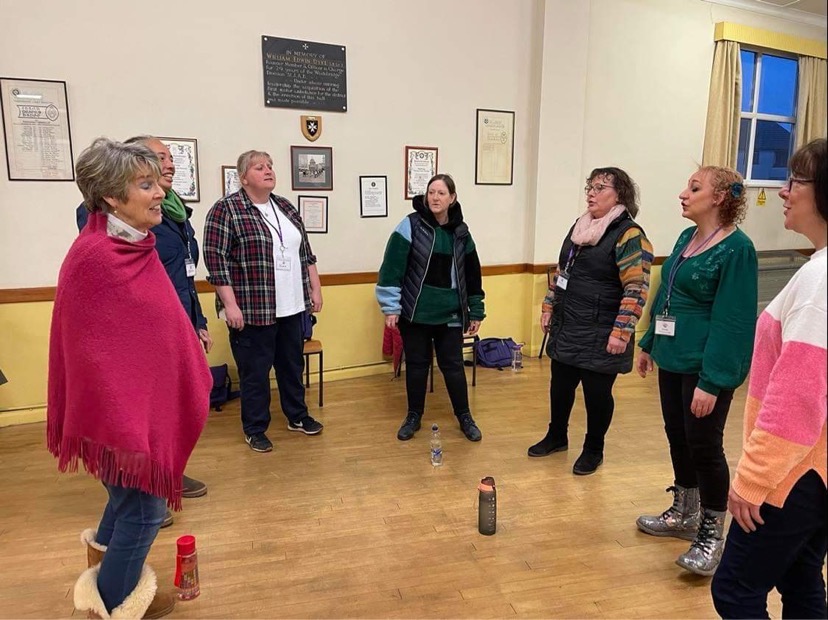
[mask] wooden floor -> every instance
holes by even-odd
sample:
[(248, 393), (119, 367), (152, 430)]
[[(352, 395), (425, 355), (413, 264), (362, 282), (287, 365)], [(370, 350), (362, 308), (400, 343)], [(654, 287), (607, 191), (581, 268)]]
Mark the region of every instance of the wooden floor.
[[(276, 447), (271, 454), (254, 454), (243, 441), (237, 402), (211, 417), (187, 470), (210, 485), (207, 497), (186, 501), (173, 526), (160, 532), (149, 558), (163, 584), (172, 585), (176, 537), (190, 532), (197, 537), (202, 596), (179, 604), (171, 617), (186, 618), (462, 618), (474, 617), (651, 618), (716, 618), (710, 599), (708, 579), (691, 576), (673, 563), (688, 546), (682, 540), (653, 538), (637, 531), (634, 522), (639, 513), (660, 513), (672, 500), (664, 490), (672, 480), (654, 378), (621, 377), (616, 388), (616, 414), (608, 437), (604, 465), (593, 477), (574, 477), (570, 470), (583, 438), (584, 414), (580, 395), (572, 419), (569, 451), (540, 459), (528, 459), (525, 449), (543, 436), (548, 420), (548, 360), (527, 359), (523, 373), (479, 369), (477, 388), (469, 388), (473, 412), (485, 437), (476, 445), (464, 439), (454, 421), (441, 379), (428, 399), (424, 428), (412, 441), (400, 442), (394, 437), (405, 412), (404, 384), (385, 375), (327, 384), (324, 410), (317, 409), (315, 385), (307, 395), (312, 414), (325, 424), (324, 434), (313, 438), (289, 431), (277, 405), (269, 435)], [(77, 537), (83, 528), (96, 526), (106, 497), (101, 485), (85, 475), (61, 475), (46, 449), (43, 423), (0, 430), (0, 618), (55, 618), (73, 615), (72, 587), (86, 560)], [(498, 533), (487, 538), (477, 533), (476, 485), (481, 476), (495, 476), (498, 492)], [(738, 459), (744, 394), (740, 389), (731, 411), (725, 447), (732, 467)], [(444, 466), (434, 469), (429, 463), (427, 426), (434, 421), (443, 428)], [(778, 617), (778, 598), (772, 599), (771, 612)]]

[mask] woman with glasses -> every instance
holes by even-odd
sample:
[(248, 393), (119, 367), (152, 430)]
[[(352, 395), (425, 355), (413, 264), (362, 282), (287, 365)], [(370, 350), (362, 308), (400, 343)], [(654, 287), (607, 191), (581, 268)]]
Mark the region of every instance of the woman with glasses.
[(750, 365), (757, 308), (757, 257), (752, 242), (737, 226), (747, 210), (741, 174), (726, 167), (704, 166), (690, 177), (687, 188), (679, 195), (683, 216), (695, 224), (681, 233), (670, 257), (662, 266), (662, 283), (651, 309), (651, 323), (640, 344), (642, 350), (636, 367), (642, 378), (657, 365), (661, 406), (674, 474), (674, 482), (667, 490), (674, 494), (673, 505), (660, 515), (639, 517), (636, 524), (641, 531), (656, 536), (670, 536), (693, 541), (688, 551), (679, 556), (675, 563), (691, 572), (707, 576), (713, 575), (721, 557), (729, 480), (728, 466), (723, 449), (723, 433), (734, 390), (744, 381)]
[(529, 456), (539, 458), (568, 448), (568, 424), (578, 385), (582, 384), (587, 415), (587, 431), (582, 452), (573, 465), (573, 474), (590, 475), (603, 463), (604, 442), (614, 411), (612, 388), (618, 374), (632, 371), (635, 327), (647, 299), (653, 249), (643, 230), (634, 220), (639, 210), (636, 186), (627, 173), (617, 167), (593, 169), (587, 180), (586, 191), (587, 209), (569, 231), (561, 249), (557, 268), (542, 306), (541, 327), (550, 336), (546, 351), (552, 360), (550, 392), (551, 418), (546, 437), (528, 449)]
[(826, 405), (828, 366), (825, 353), (828, 346), (826, 300), (828, 296), (826, 248), (828, 241), (828, 141), (819, 138), (797, 151), (790, 161), (791, 178), (778, 194), (783, 199), (784, 227), (807, 237), (816, 251), (759, 317), (745, 412), (743, 449), (728, 498), (728, 509), (733, 516), (724, 555), (711, 585), (716, 611), (725, 618), (767, 618), (767, 594), (774, 586), (782, 595), (782, 618), (827, 618), (823, 565), (828, 545)]

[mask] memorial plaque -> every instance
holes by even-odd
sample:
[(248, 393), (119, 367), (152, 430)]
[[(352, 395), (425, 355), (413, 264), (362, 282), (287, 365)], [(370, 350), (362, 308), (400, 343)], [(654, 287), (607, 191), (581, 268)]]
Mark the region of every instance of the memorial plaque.
[(346, 50), (344, 46), (266, 36), (262, 36), (262, 50), (264, 99), (266, 107), (272, 107), (345, 112), (347, 107)]

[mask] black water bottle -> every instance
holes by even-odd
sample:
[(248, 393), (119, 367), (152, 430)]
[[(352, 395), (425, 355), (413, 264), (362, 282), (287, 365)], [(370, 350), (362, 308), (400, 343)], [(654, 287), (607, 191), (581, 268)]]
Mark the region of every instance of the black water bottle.
[(495, 480), (491, 477), (486, 477), (481, 480), (478, 488), (479, 492), (478, 523), (479, 532), (484, 535), (493, 535), (496, 531), (496, 522), (497, 514)]

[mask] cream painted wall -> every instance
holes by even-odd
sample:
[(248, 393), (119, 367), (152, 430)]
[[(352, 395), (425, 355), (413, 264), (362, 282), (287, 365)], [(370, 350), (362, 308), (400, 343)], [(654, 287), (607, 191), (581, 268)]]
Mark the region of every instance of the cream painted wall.
[[(616, 165), (627, 170), (640, 186), (642, 211), (639, 219), (654, 243), (657, 256), (669, 254), (677, 235), (688, 223), (680, 217), (677, 197), (701, 159), (713, 49), (713, 27), (717, 21), (730, 21), (813, 39), (825, 39), (825, 29), (695, 0), (548, 0), (544, 32), (537, 171), (537, 188), (533, 263), (556, 262), (559, 246), (574, 218), (583, 211), (584, 200), (580, 190), (587, 174), (597, 166)], [(778, 188), (766, 188), (766, 205), (755, 206), (759, 188), (748, 190), (749, 213), (743, 227), (760, 250), (803, 247), (803, 240), (781, 227), (781, 203), (776, 194)]]
[[(217, 0), (148, 1), (137, 4), (104, 0), (49, 2), (49, 10), (25, 0), (0, 0), (4, 36), (0, 37), (0, 75), (66, 80), (75, 155), (100, 134), (122, 139), (137, 133), (198, 138), (202, 201), (195, 205), (195, 228), (202, 230), (205, 213), (220, 194), (220, 165), (234, 163), (238, 153), (253, 147), (271, 152), (279, 178), (277, 190), (295, 201), (297, 193), (289, 190), (289, 145), (306, 143), (299, 130), (299, 115), (308, 111), (265, 108), (262, 102), (261, 34), (341, 44), (347, 47), (348, 113), (323, 113), (323, 134), (316, 144), (334, 147), (334, 190), (329, 193), (329, 234), (312, 238), (322, 273), (376, 271), (389, 233), (410, 208), (403, 198), (404, 145), (427, 145), (439, 147), (439, 170), (455, 175), (459, 196), (486, 265), (525, 262), (526, 211), (532, 171), (528, 120), (532, 117), (530, 75), (533, 59), (530, 36), (537, 0), (504, 3), (497, 0), (420, 0), (414, 3), (379, 0), (316, 0), (311, 11), (306, 3), (265, 0), (248, 0), (237, 5)], [(0, 179), (0, 288), (55, 285), (59, 265), (75, 234), (72, 211), (81, 198), (73, 183), (9, 182), (4, 172)], [(481, 107), (516, 111), (515, 179), (512, 187), (474, 186), (475, 109)], [(358, 176), (365, 173), (389, 176), (389, 219), (359, 219)]]

